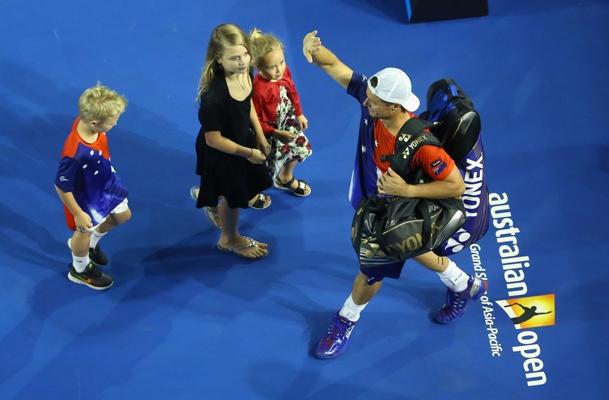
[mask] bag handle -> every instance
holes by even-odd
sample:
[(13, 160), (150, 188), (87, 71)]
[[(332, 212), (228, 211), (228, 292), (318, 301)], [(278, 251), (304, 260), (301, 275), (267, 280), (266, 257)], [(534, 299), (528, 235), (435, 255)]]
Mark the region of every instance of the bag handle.
[[(356, 244), (359, 247), (355, 249), (358, 255), (360, 250), (359, 245), (361, 241), (362, 231), (362, 226), (364, 217), (366, 214), (366, 210), (370, 202), (370, 198), (364, 198), (360, 203), (356, 211), (355, 222), (355, 226), (357, 227), (353, 241), (354, 248)], [(360, 216), (356, 214), (361, 210)]]
[(427, 239), (423, 244), (422, 248), (426, 248), (431, 240), (431, 217), (429, 211), (429, 201), (425, 199), (420, 199), (419, 203), (417, 204), (417, 208), (423, 219), (422, 230), (422, 237)]

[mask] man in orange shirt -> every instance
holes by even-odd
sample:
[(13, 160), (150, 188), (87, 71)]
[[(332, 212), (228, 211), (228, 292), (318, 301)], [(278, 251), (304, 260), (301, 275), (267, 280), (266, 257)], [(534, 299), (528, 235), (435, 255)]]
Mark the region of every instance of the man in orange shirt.
[[(464, 194), (464, 182), (453, 160), (441, 147), (430, 145), (421, 145), (412, 159), (409, 172), (404, 178), (392, 170), (382, 155), (393, 154), (397, 134), (408, 120), (416, 117), (413, 113), (420, 106), (420, 101), (412, 91), (410, 79), (404, 72), (396, 68), (385, 68), (370, 78), (355, 72), (343, 63), (330, 51), (322, 45), (316, 31), (306, 34), (303, 41), (303, 51), (308, 61), (317, 64), (361, 104), (361, 115), (357, 154), (348, 197), (355, 208), (363, 198), (390, 196), (397, 196), (410, 198), (441, 199), (456, 198)], [(360, 271), (355, 279), (351, 293), (338, 313), (334, 315), (327, 332), (315, 349), (315, 355), (319, 358), (335, 358), (343, 352), (361, 312), (380, 288), (384, 277), (399, 278), (404, 262), (396, 257), (388, 255), (360, 262)], [(416, 261), (438, 274), (441, 280), (448, 287), (446, 304), (436, 313), (434, 320), (439, 323), (449, 323), (463, 315), (468, 303), (486, 293), (488, 283), (466, 273), (448, 258), (437, 256), (431, 251), (415, 257)], [(412, 178), (420, 170), (428, 177), (428, 183), (416, 184)]]

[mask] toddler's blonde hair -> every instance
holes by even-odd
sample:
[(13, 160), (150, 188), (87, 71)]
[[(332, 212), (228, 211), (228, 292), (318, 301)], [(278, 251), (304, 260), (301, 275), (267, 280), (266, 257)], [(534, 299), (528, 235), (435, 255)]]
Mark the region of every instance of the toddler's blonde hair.
[(87, 89), (82, 93), (79, 99), (79, 112), (81, 120), (88, 122), (95, 120), (102, 121), (112, 118), (123, 113), (127, 105), (127, 101), (125, 97), (98, 82), (95, 86)]
[(261, 30), (254, 28), (250, 34), (250, 39), (252, 46), (252, 50), (251, 54), (253, 67), (259, 68), (263, 66), (263, 57), (269, 53), (279, 48), (284, 51), (284, 45), (277, 37), (271, 34), (264, 34)]

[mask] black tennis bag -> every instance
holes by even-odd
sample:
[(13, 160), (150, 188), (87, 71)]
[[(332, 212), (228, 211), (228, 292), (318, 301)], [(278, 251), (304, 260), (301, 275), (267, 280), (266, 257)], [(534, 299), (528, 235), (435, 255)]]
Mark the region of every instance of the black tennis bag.
[(436, 81), (429, 87), (427, 95), (427, 110), (420, 117), (434, 123), (429, 130), (441, 141), (442, 146), (455, 162), (465, 182), (465, 192), (462, 199), (466, 212), (466, 219), (463, 226), (446, 241), (433, 250), (436, 254), (445, 256), (454, 254), (482, 238), (488, 230), (489, 224), (490, 207), (488, 199), (488, 190), (484, 168), (484, 152), (482, 142), (481, 123), (479, 113), (474, 109), (474, 105), (471, 99), (454, 80), (449, 78)]
[[(432, 250), (450, 238), (465, 222), (465, 210), (461, 201), (457, 199), (434, 200), (391, 196), (384, 197), (380, 196), (363, 199), (355, 213), (352, 224), (352, 244), (361, 264), (374, 264), (374, 260), (379, 258), (404, 260)], [(391, 156), (391, 168), (410, 183), (419, 182), (422, 178), (421, 172), (411, 176), (409, 166), (412, 158), (420, 146), (427, 144), (439, 146), (442, 144), (432, 135), (423, 132), (432, 125), (418, 118), (410, 118), (398, 133), (394, 155)]]
[(352, 224), (352, 244), (361, 264), (371, 264), (372, 259), (386, 258), (403, 260), (431, 251), (444, 242), (462, 226), (465, 219), (462, 203), (457, 199), (451, 199), (431, 201), (426, 199), (393, 197), (395, 198), (370, 198), (364, 199), (356, 211)]

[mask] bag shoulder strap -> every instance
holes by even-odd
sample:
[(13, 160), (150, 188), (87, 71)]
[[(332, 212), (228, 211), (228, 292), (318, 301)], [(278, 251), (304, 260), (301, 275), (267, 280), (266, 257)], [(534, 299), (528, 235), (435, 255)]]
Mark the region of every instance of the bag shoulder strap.
[(411, 160), (422, 145), (434, 145), (442, 148), (441, 142), (432, 134), (424, 131), (435, 124), (419, 118), (410, 118), (402, 127), (398, 133), (395, 147), (394, 154), (390, 155), (391, 159), (390, 164), (392, 169), (405, 179), (410, 173), (410, 168)]

